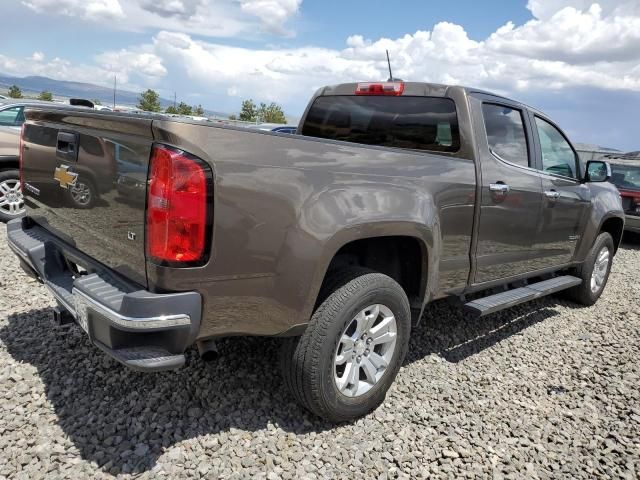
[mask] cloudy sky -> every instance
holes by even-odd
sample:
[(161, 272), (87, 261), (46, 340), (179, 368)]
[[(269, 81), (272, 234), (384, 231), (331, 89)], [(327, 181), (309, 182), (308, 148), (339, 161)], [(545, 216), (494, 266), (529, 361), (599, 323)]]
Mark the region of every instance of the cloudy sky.
[(115, 74), (123, 88), (136, 91), (153, 87), (170, 99), (176, 91), (179, 99), (220, 111), (236, 112), (243, 98), (281, 103), (289, 115), (300, 115), (311, 93), (322, 85), (350, 81), (387, 79), (385, 48), (391, 53), (395, 75), (407, 80), (472, 85), (508, 95), (544, 110), (561, 124), (574, 140), (631, 150), (640, 148), (640, 0), (485, 0), (457, 0), (446, 2), (365, 0), (4, 0), (0, 48), (0, 73), (20, 76), (33, 75), (110, 85)]

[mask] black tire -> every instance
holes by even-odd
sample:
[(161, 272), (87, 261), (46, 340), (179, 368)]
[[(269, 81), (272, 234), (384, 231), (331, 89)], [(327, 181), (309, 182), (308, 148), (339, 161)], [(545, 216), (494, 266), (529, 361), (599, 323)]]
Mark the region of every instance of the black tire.
[[(12, 169), (0, 171), (0, 184), (6, 185), (10, 184), (14, 186), (15, 182), (20, 182), (20, 174), (18, 169)], [(13, 219), (22, 217), (24, 214), (24, 205), (22, 202), (21, 208), (16, 214), (12, 214), (8, 203), (7, 203), (0, 207), (0, 221), (5, 222)], [(0, 191), (0, 202), (4, 202), (7, 192)], [(19, 200), (22, 200), (22, 192), (9, 192), (12, 196), (19, 193)], [(15, 205), (17, 203), (12, 201), (11, 203)]]
[[(66, 192), (69, 203), (75, 208), (80, 209), (89, 209), (93, 207), (97, 199), (97, 190), (93, 181), (85, 177), (79, 176), (76, 181), (76, 187), (69, 187)], [(76, 189), (83, 189), (80, 191), (74, 189)]]
[[(331, 272), (320, 295), (325, 298), (318, 306), (305, 332), (301, 337), (285, 339), (281, 353), (281, 363), (285, 384), (299, 403), (318, 416), (333, 422), (341, 422), (356, 419), (374, 410), (384, 401), (387, 391), (394, 380), (407, 352), (411, 326), (411, 318), (409, 302), (403, 288), (389, 276), (356, 267)], [(382, 375), (367, 392), (357, 396), (347, 396), (340, 392), (334, 380), (335, 369), (334, 360), (341, 337), (356, 315), (372, 304), (381, 304), (390, 309), (396, 321), (396, 342), (388, 364)]]
[[(583, 280), (581, 284), (566, 291), (567, 297), (577, 303), (588, 306), (594, 305), (603, 293), (607, 283), (611, 268), (615, 249), (613, 239), (609, 233), (605, 232), (599, 234), (595, 241), (584, 262), (575, 274)], [(592, 287), (592, 276), (599, 256), (605, 247), (608, 251), (609, 257), (603, 282), (594, 290)]]

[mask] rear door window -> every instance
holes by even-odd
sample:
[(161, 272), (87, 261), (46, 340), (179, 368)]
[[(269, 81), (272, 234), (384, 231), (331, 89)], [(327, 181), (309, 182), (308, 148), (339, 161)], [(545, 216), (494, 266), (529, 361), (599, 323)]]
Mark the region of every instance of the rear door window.
[(20, 126), (24, 122), (23, 107), (12, 107), (0, 111), (0, 126)]
[(302, 135), (372, 145), (442, 152), (457, 152), (460, 147), (460, 137), (455, 102), (448, 98), (433, 97), (391, 96), (322, 96), (317, 98), (310, 109), (302, 129)]
[(528, 154), (528, 149), (522, 113), (520, 110), (515, 109), (505, 106), (494, 104), (483, 104), (482, 108), (487, 138), (489, 147), (492, 153), (500, 158), (516, 165), (530, 167), (530, 160)]
[(611, 164), (612, 174), (611, 182), (615, 184), (619, 188), (640, 191), (640, 166), (630, 166)]

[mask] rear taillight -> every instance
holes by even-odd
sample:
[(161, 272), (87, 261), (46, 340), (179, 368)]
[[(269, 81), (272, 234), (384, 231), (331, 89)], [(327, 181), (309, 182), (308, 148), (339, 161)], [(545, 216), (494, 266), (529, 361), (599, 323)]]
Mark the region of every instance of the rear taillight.
[(20, 190), (24, 193), (24, 152), (24, 137), (26, 126), (25, 122), (22, 125), (19, 143), (19, 170)]
[(210, 168), (199, 159), (183, 151), (160, 145), (154, 145), (151, 156), (147, 194), (146, 247), (147, 258), (158, 264), (191, 266), (205, 263), (208, 256), (208, 240), (211, 228), (211, 203), (212, 177)]
[(355, 92), (356, 95), (371, 95), (394, 96), (399, 96), (403, 94), (405, 86), (403, 82), (369, 82), (365, 83), (359, 83)]

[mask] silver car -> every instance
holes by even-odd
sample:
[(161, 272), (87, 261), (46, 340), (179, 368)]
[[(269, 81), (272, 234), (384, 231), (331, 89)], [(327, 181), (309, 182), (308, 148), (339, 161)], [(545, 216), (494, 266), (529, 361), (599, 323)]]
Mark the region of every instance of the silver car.
[(21, 127), (24, 121), (24, 108), (27, 103), (11, 103), (0, 106), (0, 221), (6, 221), (21, 216), (24, 212), (24, 203), (20, 186), (19, 163), (19, 142)]

